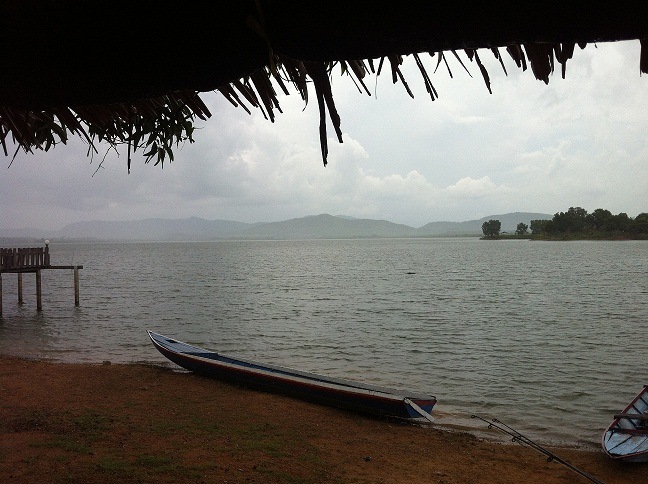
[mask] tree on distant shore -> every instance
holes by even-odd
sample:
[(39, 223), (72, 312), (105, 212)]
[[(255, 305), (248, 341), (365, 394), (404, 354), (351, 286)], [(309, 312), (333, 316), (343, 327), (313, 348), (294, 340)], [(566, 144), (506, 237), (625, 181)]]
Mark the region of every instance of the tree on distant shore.
[(539, 220), (531, 220), (530, 222), (531, 234), (538, 235), (542, 234), (547, 233), (547, 226), (552, 220), (541, 219)]
[(633, 221), (633, 227), (636, 232), (642, 234), (648, 234), (648, 213), (640, 213)]
[(533, 235), (561, 236), (568, 235), (585, 235), (595, 237), (610, 237), (614, 236), (625, 237), (645, 237), (648, 233), (648, 213), (641, 213), (634, 220), (624, 212), (614, 215), (608, 210), (599, 208), (589, 214), (586, 210), (580, 207), (570, 207), (568, 211), (556, 213), (552, 220), (531, 220), (530, 224)]
[(528, 227), (528, 225), (521, 222), (522, 223), (518, 223), (516, 230), (516, 234), (522, 236), (526, 235), (528, 232), (529, 225)]
[(499, 220), (491, 220), (482, 224), (482, 230), (486, 238), (494, 238), (500, 235), (501, 223)]

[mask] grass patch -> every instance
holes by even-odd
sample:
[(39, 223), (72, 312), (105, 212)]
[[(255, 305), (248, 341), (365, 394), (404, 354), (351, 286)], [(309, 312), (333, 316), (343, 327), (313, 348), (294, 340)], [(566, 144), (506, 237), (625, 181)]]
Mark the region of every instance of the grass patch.
[(173, 457), (162, 454), (144, 454), (131, 459), (112, 456), (102, 458), (97, 466), (98, 471), (120, 479), (136, 480), (148, 478), (163, 474), (169, 477), (176, 476), (178, 481), (184, 481), (188, 479), (198, 479), (202, 474), (199, 469), (195, 469), (182, 465)]
[(32, 409), (20, 414), (13, 418), (6, 421), (3, 427), (9, 432), (13, 432), (17, 433), (34, 431), (51, 432), (60, 426), (60, 418), (54, 415), (49, 411), (41, 409)]
[(132, 476), (134, 470), (132, 465), (127, 459), (117, 458), (112, 456), (108, 456), (101, 459), (97, 466), (98, 470), (105, 473), (117, 476)]
[(172, 458), (164, 455), (142, 455), (144, 456), (137, 457), (135, 463), (137, 466), (146, 468), (147, 470), (152, 471), (156, 473), (166, 472), (170, 472), (176, 468), (176, 464), (174, 462)]
[(200, 431), (213, 435), (219, 435), (223, 434), (224, 430), (223, 426), (211, 419), (207, 420), (196, 416), (192, 416), (191, 421), (192, 427)]
[(149, 430), (156, 435), (167, 438), (171, 436), (180, 434), (186, 436), (191, 436), (195, 437), (207, 434), (211, 436), (215, 436), (223, 434), (224, 430), (221, 424), (211, 419), (203, 418), (193, 415), (175, 419), (156, 420), (150, 423)]
[(37, 465), (39, 461), (39, 458), (35, 456), (26, 456), (21, 459), (21, 460), (27, 467), (31, 467)]
[(254, 424), (248, 425), (240, 429), (236, 434), (237, 440), (241, 448), (247, 451), (251, 450), (255, 450), (264, 452), (275, 458), (280, 458), (285, 457), (285, 449), (294, 445), (291, 440), (280, 434), (274, 426), (267, 424)]
[(316, 448), (306, 440), (286, 429), (267, 423), (259, 424), (249, 424), (242, 428), (235, 434), (236, 441), (243, 452), (256, 451), (262, 452), (275, 459), (298, 459), (305, 463), (311, 464), (320, 462)]
[(113, 419), (100, 414), (93, 410), (89, 410), (73, 418), (72, 422), (76, 431), (80, 433), (90, 440), (96, 440), (103, 436), (106, 431), (110, 430)]
[(45, 442), (31, 444), (32, 447), (37, 448), (57, 448), (69, 452), (85, 454), (90, 454), (92, 451), (91, 447), (87, 444), (71, 438), (67, 436), (58, 436)]
[(148, 429), (151, 433), (164, 438), (179, 434), (186, 435), (189, 429), (187, 427), (185, 423), (175, 420), (166, 419), (164, 420), (157, 420), (151, 423)]

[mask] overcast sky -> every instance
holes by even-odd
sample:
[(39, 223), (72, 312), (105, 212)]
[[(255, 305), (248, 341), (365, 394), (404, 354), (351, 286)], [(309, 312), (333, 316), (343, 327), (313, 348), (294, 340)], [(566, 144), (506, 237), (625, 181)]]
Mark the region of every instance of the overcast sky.
[(179, 147), (174, 161), (160, 169), (135, 156), (130, 175), (127, 171), (125, 149), (119, 157), (111, 153), (98, 171), (99, 157), (86, 158), (87, 146), (75, 139), (46, 153), (19, 154), (9, 168), (11, 158), (4, 158), (0, 178), (1, 228), (58, 229), (71, 222), (91, 220), (132, 220), (155, 217), (170, 218), (196, 217), (254, 222), (270, 222), (323, 213), (386, 220), (418, 227), (432, 221), (462, 221), (515, 211), (555, 213), (578, 205), (590, 212), (599, 207), (633, 216), (648, 211), (648, 76), (639, 76), (640, 41), (577, 47), (563, 80), (558, 69), (547, 85), (535, 79), (529, 68), (523, 73), (504, 52), (508, 77), (488, 50), (479, 53), (491, 76), (493, 94), (489, 94), (476, 65), (465, 61), (472, 78), (450, 57), (453, 79), (443, 67), (433, 74), (437, 59), (422, 56), (440, 98), (431, 102), (411, 57), (403, 70), (416, 99), (411, 99), (401, 84), (393, 85), (387, 72), (366, 81), (373, 95), (360, 94), (350, 79), (333, 74), (333, 92), (342, 121), (343, 143), (339, 144), (329, 123), (329, 165), (323, 167), (319, 144), (317, 103), (313, 93), (307, 108), (296, 93), (279, 98), (283, 111), (272, 124), (259, 111), (249, 115), (213, 92), (203, 96), (214, 116), (206, 122), (199, 121), (194, 143)]

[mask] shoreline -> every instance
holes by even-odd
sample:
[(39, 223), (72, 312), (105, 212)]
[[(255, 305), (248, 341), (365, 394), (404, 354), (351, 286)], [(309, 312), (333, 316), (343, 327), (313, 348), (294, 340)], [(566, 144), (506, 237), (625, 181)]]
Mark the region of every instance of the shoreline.
[[(466, 430), (429, 425), (415, 425), (352, 413), (279, 395), (259, 392), (160, 366), (140, 363), (114, 364), (57, 363), (0, 355), (0, 472), (14, 482), (122, 482), (127, 479), (142, 482), (432, 482), (442, 483), (487, 482), (588, 482), (582, 476), (528, 447), (479, 437)], [(606, 483), (648, 482), (648, 465), (624, 464), (610, 460), (602, 452), (575, 448), (547, 447), (561, 458), (595, 478)]]
[[(458, 412), (456, 408), (449, 410), (441, 410), (438, 404), (434, 407), (433, 414), (435, 422), (432, 426), (441, 430), (467, 433), (484, 440), (502, 444), (509, 444), (512, 438), (502, 432), (488, 429), (488, 422), (480, 422), (472, 417), (473, 412)], [(106, 359), (80, 360), (76, 358), (63, 358), (45, 355), (27, 356), (21, 356), (17, 353), (4, 353), (0, 352), (0, 358), (10, 358), (54, 364), (99, 366), (100, 365), (138, 365), (162, 369), (182, 374), (190, 374), (191, 372), (164, 358), (157, 361), (149, 359)], [(561, 449), (572, 449), (590, 451), (600, 451), (600, 441), (574, 439), (570, 441), (557, 438), (546, 438), (531, 433), (523, 429), (518, 428), (517, 430), (542, 446)], [(478, 416), (488, 420), (491, 416), (481, 414)], [(114, 356), (107, 353), (106, 357)], [(601, 427), (600, 435), (604, 431)], [(160, 356), (156, 351), (155, 355)]]

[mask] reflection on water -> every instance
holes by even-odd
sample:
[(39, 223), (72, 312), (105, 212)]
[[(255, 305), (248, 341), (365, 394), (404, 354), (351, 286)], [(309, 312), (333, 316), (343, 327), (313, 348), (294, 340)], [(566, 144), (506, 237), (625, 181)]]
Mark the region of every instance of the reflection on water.
[(277, 364), (395, 387), (406, 387), (437, 395), (439, 422), (477, 424), (468, 418), (472, 413), (499, 418), (540, 441), (597, 444), (604, 427), (646, 383), (647, 344), (641, 339), (648, 316), (648, 242), (538, 242), (516, 241), (485, 242), (474, 239), (383, 239), (373, 240), (283, 241), (235, 241), (204, 243), (105, 244), (90, 245), (51, 244), (52, 264), (81, 264), (81, 307), (75, 308), (72, 271), (43, 271), (43, 312), (37, 313), (33, 275), (23, 276), (24, 305), (16, 304), (16, 275), (3, 275), (4, 313), (0, 321), (0, 349), (1, 353), (76, 362), (165, 361), (149, 343), (145, 330), (150, 329), (202, 346)]

